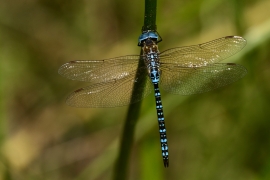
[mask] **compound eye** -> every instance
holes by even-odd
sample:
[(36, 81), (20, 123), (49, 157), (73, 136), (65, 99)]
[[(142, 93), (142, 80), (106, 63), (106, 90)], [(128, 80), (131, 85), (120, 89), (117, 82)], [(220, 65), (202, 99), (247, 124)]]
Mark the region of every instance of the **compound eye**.
[(159, 37), (157, 33), (152, 31), (148, 32), (145, 32), (139, 36), (138, 43), (139, 46), (142, 46), (144, 41), (147, 41), (147, 39), (151, 39), (152, 41), (156, 42), (158, 41), (158, 37)]

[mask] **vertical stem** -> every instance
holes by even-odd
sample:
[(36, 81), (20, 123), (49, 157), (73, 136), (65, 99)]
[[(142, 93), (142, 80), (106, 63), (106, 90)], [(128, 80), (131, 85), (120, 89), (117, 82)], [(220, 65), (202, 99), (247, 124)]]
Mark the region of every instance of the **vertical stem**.
[[(132, 146), (134, 139), (135, 126), (139, 118), (140, 109), (141, 105), (141, 102), (133, 104), (132, 103), (129, 107), (124, 126), (124, 128), (122, 136), (120, 143), (120, 148), (117, 160), (115, 165), (113, 177), (114, 180), (123, 180), (127, 179), (129, 159), (131, 152)], [(156, 10), (157, 0), (145, 0), (145, 8), (144, 25), (142, 29), (142, 31), (146, 31), (150, 30), (155, 31), (156, 29)], [(140, 79), (145, 79), (140, 82), (134, 84), (132, 98), (135, 98), (136, 94), (142, 85), (143, 87), (147, 78), (137, 78)], [(145, 74), (140, 74), (139, 72), (139, 68), (144, 66), (144, 63), (142, 58), (140, 58), (138, 65), (138, 69), (136, 75), (136, 77), (145, 76)], [(142, 49), (139, 54), (142, 55)]]
[[(116, 161), (114, 172), (114, 176), (113, 179), (116, 180), (123, 180), (127, 179), (128, 170), (129, 164), (129, 159), (131, 152), (132, 146), (134, 139), (135, 126), (139, 118), (140, 109), (141, 105), (141, 102), (137, 102), (139, 103), (131, 104), (129, 107), (124, 126), (122, 137), (120, 143), (120, 148), (117, 160)], [(144, 78), (139, 78), (143, 80), (139, 83), (135, 83), (133, 88), (133, 92), (137, 92), (141, 85), (143, 87), (146, 79)], [(139, 61), (138, 67), (140, 67), (144, 65), (142, 59), (138, 59)], [(136, 77), (137, 77), (141, 76), (137, 70)], [(135, 98), (135, 93), (133, 93), (131, 98)]]
[(144, 25), (142, 29), (142, 31), (145, 31), (150, 30), (155, 31), (156, 29), (156, 14), (157, 0), (145, 0), (145, 12), (144, 21)]

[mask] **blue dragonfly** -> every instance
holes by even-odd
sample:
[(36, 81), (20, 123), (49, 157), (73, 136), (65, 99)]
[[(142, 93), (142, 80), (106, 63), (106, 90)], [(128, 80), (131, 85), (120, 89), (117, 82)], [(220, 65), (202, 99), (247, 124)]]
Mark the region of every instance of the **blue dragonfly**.
[[(174, 48), (159, 52), (157, 43), (161, 41), (161, 39), (157, 32), (152, 31), (142, 32), (139, 38), (138, 45), (142, 47), (143, 55), (131, 55), (101, 60), (75, 60), (62, 65), (59, 69), (59, 74), (71, 80), (83, 81), (91, 83), (89, 86), (76, 90), (67, 97), (66, 103), (71, 106), (78, 107), (96, 108), (103, 107), (116, 107), (126, 105), (140, 101), (148, 95), (154, 90), (161, 145), (163, 161), (165, 167), (169, 166), (168, 144), (164, 119), (162, 102), (159, 87), (159, 83), (164, 90), (172, 94), (189, 95), (207, 92), (214, 89), (219, 88), (234, 82), (246, 75), (247, 71), (243, 66), (233, 63), (217, 63), (239, 52), (246, 44), (246, 40), (238, 36), (228, 36), (217, 39), (201, 44)], [(133, 86), (137, 83), (143, 83), (136, 92), (133, 92)], [(145, 66), (138, 68), (138, 61), (143, 59)], [(141, 74), (136, 77), (136, 73)]]

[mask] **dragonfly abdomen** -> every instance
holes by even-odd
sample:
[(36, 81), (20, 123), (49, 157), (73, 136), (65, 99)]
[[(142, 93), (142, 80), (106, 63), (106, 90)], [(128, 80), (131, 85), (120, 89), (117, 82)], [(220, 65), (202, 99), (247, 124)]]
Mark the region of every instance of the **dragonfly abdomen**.
[(160, 138), (162, 154), (163, 158), (164, 166), (166, 167), (170, 166), (169, 165), (168, 149), (167, 138), (166, 132), (165, 121), (163, 111), (163, 105), (162, 107), (161, 97), (158, 85), (158, 83), (154, 83), (155, 97), (156, 103), (156, 107), (158, 120), (159, 128)]

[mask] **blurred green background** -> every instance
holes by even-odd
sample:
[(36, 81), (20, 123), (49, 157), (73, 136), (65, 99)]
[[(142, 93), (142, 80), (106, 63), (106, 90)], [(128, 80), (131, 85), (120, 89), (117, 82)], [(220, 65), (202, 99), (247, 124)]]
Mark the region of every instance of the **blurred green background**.
[[(140, 50), (136, 43), (143, 23), (144, 13), (144, 1), (102, 0), (53, 1), (45, 0), (5, 0), (0, 2), (0, 141), (0, 179), (6, 180), (45, 179), (55, 180), (62, 179), (99, 180), (111, 179), (113, 167), (118, 150), (118, 144), (128, 107), (112, 108), (81, 109), (69, 107), (65, 104), (65, 99), (70, 92), (88, 84), (69, 80), (58, 75), (57, 70), (65, 62), (80, 59), (102, 59), (124, 55), (139, 54)], [(223, 36), (238, 35), (247, 39), (248, 44), (241, 52), (225, 61), (240, 63), (248, 69), (248, 75), (237, 82), (220, 89), (204, 94), (189, 96), (179, 96), (167, 94), (162, 91), (163, 104), (169, 141), (170, 167), (165, 169), (162, 162), (154, 98), (153, 94), (146, 98), (143, 103), (136, 131), (136, 139), (131, 156), (129, 179), (134, 180), (164, 179), (183, 180), (270, 180), (270, 10), (270, 0), (238, 0), (193, 0), (185, 1), (174, 0), (168, 1), (158, 0), (157, 21), (158, 30), (164, 41), (159, 44), (160, 51), (175, 47), (203, 43)]]

